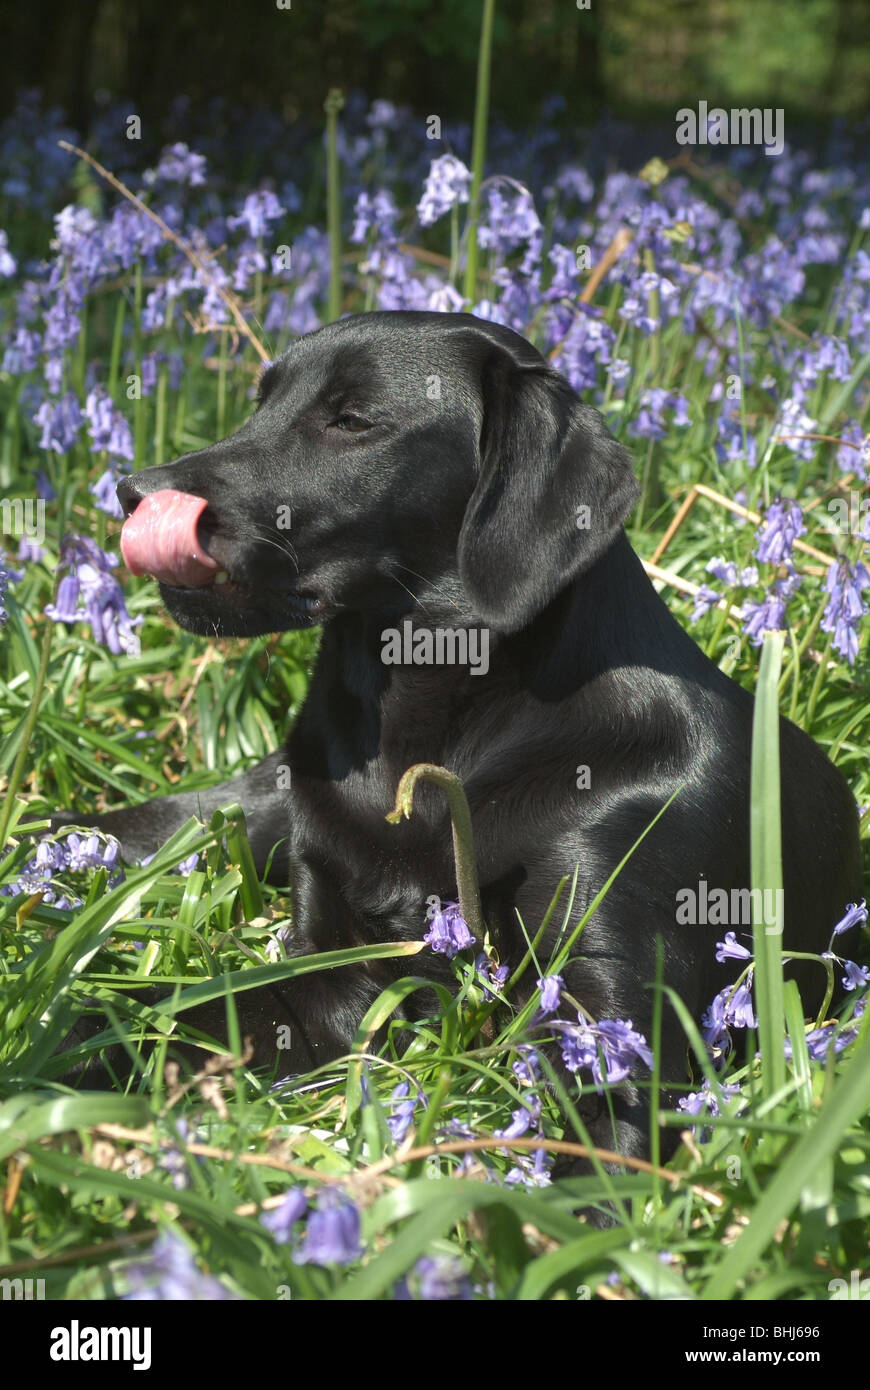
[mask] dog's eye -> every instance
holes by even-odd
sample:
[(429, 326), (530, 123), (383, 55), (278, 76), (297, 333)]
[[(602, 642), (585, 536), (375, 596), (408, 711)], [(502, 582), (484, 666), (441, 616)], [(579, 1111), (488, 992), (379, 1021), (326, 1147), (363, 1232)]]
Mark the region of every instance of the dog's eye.
[(361, 432), (372, 427), (370, 421), (362, 417), (352, 413), (345, 412), (340, 415), (331, 423), (330, 428), (336, 428), (350, 433)]

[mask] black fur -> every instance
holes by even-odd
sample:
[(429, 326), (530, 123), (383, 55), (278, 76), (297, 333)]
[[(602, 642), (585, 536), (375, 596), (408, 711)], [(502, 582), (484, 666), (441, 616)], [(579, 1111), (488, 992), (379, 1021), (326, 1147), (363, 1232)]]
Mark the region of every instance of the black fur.
[[(585, 930), (566, 973), (570, 990), (596, 1017), (627, 1018), (648, 1031), (657, 933), (664, 941), (665, 977), (697, 1018), (729, 974), (713, 957), (722, 927), (677, 925), (676, 893), (705, 879), (711, 888), (748, 887), (751, 697), (708, 660), (659, 599), (622, 529), (638, 493), (627, 452), (612, 439), (599, 415), (519, 335), (465, 315), (408, 312), (355, 315), (301, 339), (264, 374), (257, 412), (236, 435), (180, 460), (133, 475), (118, 490), (128, 515), (148, 491), (172, 487), (208, 499), (200, 538), (239, 586), (234, 593), (161, 587), (175, 621), (195, 632), (250, 635), (323, 623), (323, 641), (307, 700), (283, 748), (242, 777), (209, 791), (165, 798), (97, 818), (133, 859), (152, 851), (190, 815), (239, 799), (260, 869), (278, 840), (270, 878), (292, 888), (296, 954), (422, 936), (427, 896), (456, 897), (449, 822), (441, 794), (421, 788), (414, 817), (396, 828), (385, 821), (403, 771), (422, 760), (444, 765), (462, 777), (472, 811), (485, 916), (503, 959), (516, 964), (525, 948), (515, 912), (534, 932), (561, 876), (580, 870), (575, 920), (670, 795), (680, 793), (619, 877)], [(846, 783), (808, 736), (784, 719), (781, 730), (787, 946), (818, 950), (861, 885), (856, 812)], [(290, 1023), (294, 1044), (281, 1070), (301, 1070), (346, 1051), (367, 1005), (406, 962), (309, 975), (281, 989), (238, 996), (242, 1030), (255, 1036), (257, 1062), (275, 1063), (276, 1024)], [(473, 676), (465, 666), (384, 666), (381, 633), (408, 618), (426, 627), (488, 627), (489, 673)], [(648, 1143), (643, 1092), (627, 1084), (617, 1105), (618, 1144), (640, 1154)], [(662, 1066), (670, 1082), (685, 1078), (685, 1038), (666, 1007)], [(196, 1012), (199, 1026), (220, 1037), (225, 1009), (222, 1002)], [(413, 961), (413, 972), (450, 979), (443, 961), (428, 951)], [(593, 1102), (588, 1110), (598, 1142), (612, 1147), (613, 1128)], [(290, 505), (291, 530), (277, 528), (278, 508)], [(280, 765), (291, 767), (291, 790), (277, 787)], [(591, 768), (591, 788), (576, 787), (580, 765)]]

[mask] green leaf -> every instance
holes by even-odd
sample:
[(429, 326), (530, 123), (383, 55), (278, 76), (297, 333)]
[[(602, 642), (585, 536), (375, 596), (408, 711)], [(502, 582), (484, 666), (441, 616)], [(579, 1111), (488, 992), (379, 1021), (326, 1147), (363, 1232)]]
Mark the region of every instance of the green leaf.
[(784, 1008), (781, 940), (782, 921), (778, 910), (774, 928), (765, 923), (765, 904), (782, 903), (783, 889), (780, 813), (780, 765), (778, 689), (785, 633), (768, 631), (765, 635), (753, 721), (751, 767), (751, 875), (755, 969), (754, 984), (762, 1067), (762, 1094), (766, 1099), (784, 1086), (786, 1080)]

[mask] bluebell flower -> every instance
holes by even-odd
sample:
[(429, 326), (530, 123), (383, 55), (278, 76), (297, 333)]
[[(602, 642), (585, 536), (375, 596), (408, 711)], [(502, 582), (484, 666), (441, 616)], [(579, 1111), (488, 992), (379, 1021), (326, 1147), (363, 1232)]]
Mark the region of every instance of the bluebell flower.
[(246, 227), (250, 237), (257, 239), (266, 236), (269, 231), (269, 224), (284, 216), (285, 211), (272, 191), (265, 189), (253, 192), (246, 197), (240, 215), (227, 217), (227, 225), (232, 228), (240, 226)]
[(82, 413), (77, 397), (71, 392), (67, 392), (59, 402), (43, 401), (33, 418), (35, 423), (41, 427), (40, 448), (49, 449), (62, 454), (68, 452), (76, 441), (82, 424)]
[(516, 1164), (506, 1175), (504, 1181), (507, 1186), (523, 1186), (533, 1188), (549, 1186), (552, 1180), (551, 1171), (554, 1161), (554, 1156), (549, 1154), (545, 1148), (533, 1149), (529, 1154), (518, 1154)]
[(616, 1083), (627, 1079), (638, 1060), (651, 1068), (653, 1064), (653, 1056), (643, 1036), (634, 1030), (630, 1020), (601, 1020), (596, 1024), (589, 1023), (583, 1016), (578, 1014), (578, 1024), (573, 1024), (563, 1020), (554, 1020), (548, 1025), (559, 1033), (559, 1042), (564, 1064), (569, 1071), (589, 1070), (597, 1089), (601, 1090), (605, 1082)]
[(490, 1002), (496, 995), (500, 993), (510, 974), (509, 967), (505, 964), (499, 965), (484, 952), (480, 952), (475, 959), (475, 969), (478, 979), (483, 986), (483, 996), (485, 1002)]
[(139, 655), (140, 643), (133, 629), (143, 621), (142, 616), (132, 620), (127, 611), (122, 590), (112, 571), (118, 560), (107, 554), (90, 538), (67, 535), (62, 542), (59, 568), (67, 567), (68, 572), (60, 582), (56, 603), (46, 605), (44, 612), (56, 622), (70, 623), (86, 620), (91, 626), (94, 638), (116, 656), (122, 651), (133, 656)]
[(469, 1278), (464, 1266), (459, 1259), (446, 1255), (420, 1258), (415, 1265), (412, 1278), (418, 1289), (418, 1296), (421, 1301), (470, 1301), (472, 1296)]
[(410, 1084), (406, 1081), (398, 1084), (391, 1093), (392, 1114), (386, 1120), (394, 1143), (399, 1144), (404, 1140), (413, 1122), (414, 1111), (420, 1102), (420, 1096), (410, 1096)]
[(205, 157), (190, 150), (186, 143), (178, 142), (163, 150), (158, 166), (153, 170), (146, 171), (142, 180), (147, 186), (159, 181), (171, 182), (192, 187), (205, 184), (206, 162)]
[(535, 1049), (527, 1045), (520, 1045), (517, 1050), (519, 1055), (512, 1065), (512, 1070), (522, 1086), (536, 1086), (540, 1078), (540, 1067), (538, 1055)]
[(288, 1244), (293, 1238), (295, 1224), (304, 1217), (308, 1209), (308, 1201), (302, 1188), (291, 1187), (286, 1193), (280, 1205), (272, 1210), (261, 1215), (260, 1222), (272, 1235), (277, 1244)]
[(85, 412), (93, 449), (97, 451), (106, 451), (115, 458), (133, 461), (135, 454), (132, 433), (126, 420), (102, 387), (95, 387), (86, 397)]
[[(715, 1117), (721, 1114), (716, 1096), (705, 1077), (700, 1091), (681, 1097), (678, 1103), (678, 1108), (691, 1115), (708, 1114)], [(741, 1094), (741, 1089), (739, 1085), (722, 1082), (719, 1088), (725, 1101)]]
[(474, 944), (476, 939), (471, 933), (466, 922), (461, 915), (458, 904), (446, 902), (442, 905), (437, 897), (433, 897), (428, 900), (426, 919), (432, 925), (422, 939), (437, 953), (443, 954), (449, 959), (453, 959), (458, 952)]
[(292, 1255), (296, 1264), (311, 1263), (321, 1265), (347, 1265), (358, 1259), (362, 1252), (360, 1242), (360, 1219), (357, 1206), (338, 1188), (324, 1188), (318, 1197), (316, 1208), (309, 1214), (303, 1246)]
[(184, 1241), (172, 1232), (166, 1232), (157, 1238), (147, 1259), (127, 1266), (124, 1271), (131, 1290), (121, 1297), (127, 1301), (231, 1301), (241, 1298), (216, 1279), (202, 1273), (196, 1265), (193, 1253)]
[(524, 242), (531, 242), (542, 233), (542, 225), (534, 207), (534, 201), (529, 190), (511, 178), (501, 178), (487, 184), (484, 194), (478, 233), (479, 246), (503, 254), (509, 253)]
[(866, 901), (862, 899), (860, 903), (852, 903), (848, 904), (845, 914), (833, 929), (832, 936), (840, 935), (860, 923), (866, 923), (868, 919), (868, 912)]
[(560, 975), (549, 975), (537, 979), (536, 983), (540, 991), (540, 1014), (554, 1013), (559, 1006), (564, 980)]
[(0, 565), (0, 627), (8, 620), (8, 611), (6, 605), (8, 586), (11, 577), (10, 572), (5, 566)]
[(710, 1048), (728, 1051), (731, 1045), (729, 1028), (757, 1028), (757, 1019), (753, 1010), (751, 990), (752, 970), (738, 986), (728, 985), (716, 995), (711, 1004), (702, 1016), (702, 1035)]
[(122, 475), (115, 467), (109, 466), (94, 483), (89, 485), (89, 490), (94, 497), (96, 506), (107, 514), (119, 520), (123, 519), (124, 513), (117, 497), (117, 488)]
[[(851, 1022), (843, 1027), (830, 1022), (811, 1030), (805, 1035), (809, 1056), (815, 1061), (824, 1062), (831, 1051), (838, 1055), (855, 1041), (858, 1035), (858, 1028), (856, 1021), (861, 1019), (867, 1000), (860, 1000), (855, 1005)], [(784, 1051), (787, 1060), (792, 1060), (793, 1052), (790, 1039), (786, 1038), (784, 1044)]]
[(868, 606), (862, 598), (862, 591), (870, 586), (870, 572), (862, 562), (857, 561), (853, 567), (845, 556), (840, 556), (829, 567), (825, 585), (829, 598), (820, 625), (823, 631), (833, 635), (833, 647), (852, 666), (857, 659), (859, 646), (857, 632), (859, 622), (868, 611)]
[(396, 227), (399, 211), (392, 193), (387, 189), (381, 188), (372, 193), (362, 190), (358, 196), (354, 209), (354, 222), (350, 237), (351, 242), (358, 244), (365, 242), (371, 233), (374, 240), (393, 244), (399, 239)]
[(744, 630), (753, 646), (758, 647), (762, 645), (764, 632), (770, 630), (782, 630), (787, 626), (786, 617), (786, 607), (787, 601), (801, 585), (801, 577), (786, 561), (789, 572), (786, 578), (775, 580), (771, 588), (759, 602), (746, 602), (741, 609), (741, 618), (744, 624)]
[(694, 606), (689, 619), (692, 623), (697, 622), (709, 612), (711, 608), (717, 605), (720, 600), (720, 595), (706, 584), (701, 584), (693, 598)]
[(870, 984), (870, 970), (866, 967), (859, 965), (853, 961), (842, 959), (840, 963), (845, 971), (842, 981), (843, 987), (848, 991)]
[(471, 172), (458, 158), (449, 154), (435, 159), (431, 164), (421, 199), (417, 206), (418, 215), (422, 226), (432, 225), (454, 206), (468, 202), (471, 183)]
[(724, 942), (717, 942), (715, 958), (717, 962), (722, 963), (728, 959), (747, 960), (751, 958), (752, 952), (736, 940), (735, 932), (726, 932)]
[(803, 523), (801, 506), (796, 502), (778, 498), (771, 504), (765, 515), (756, 550), (758, 561), (779, 565), (790, 558), (796, 538), (804, 534), (806, 529)]
[(3, 371), (15, 375), (21, 375), (35, 370), (38, 364), (42, 341), (39, 334), (23, 326), (19, 326), (5, 347), (2, 366)]
[(648, 388), (641, 395), (637, 416), (630, 422), (628, 430), (630, 435), (643, 438), (664, 439), (668, 432), (668, 424), (665, 418), (666, 411), (672, 415), (672, 424), (683, 428), (690, 423), (688, 412), (688, 403), (685, 397), (676, 392), (669, 392), (661, 388)]

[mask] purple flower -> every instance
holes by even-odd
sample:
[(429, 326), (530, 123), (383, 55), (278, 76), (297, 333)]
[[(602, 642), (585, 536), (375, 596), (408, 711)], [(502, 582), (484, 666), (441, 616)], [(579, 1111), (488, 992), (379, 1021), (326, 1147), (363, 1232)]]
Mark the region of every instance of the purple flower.
[(468, 202), (471, 182), (471, 172), (458, 158), (449, 154), (437, 158), (432, 162), (421, 199), (417, 206), (418, 215), (422, 226), (430, 226), (457, 204)]
[(103, 852), (99, 836), (96, 832), (92, 832), (87, 838), (83, 839), (76, 832), (72, 832), (66, 837), (65, 846), (69, 869), (75, 871), (103, 866)]
[(11, 578), (11, 573), (4, 566), (0, 565), (0, 627), (8, 620), (8, 612), (6, 606), (6, 601), (8, 589), (8, 584)]
[[(826, 1024), (807, 1033), (806, 1040), (809, 1056), (815, 1061), (824, 1062), (832, 1049), (837, 1056), (858, 1037), (858, 1026), (839, 1027), (833, 1023)], [(792, 1060), (793, 1053), (790, 1039), (786, 1038), (784, 1045), (786, 1060)], [(859, 1006), (857, 1003), (853, 1013), (853, 1022), (860, 1017)]]
[(776, 499), (768, 509), (763, 522), (763, 528), (757, 544), (756, 554), (759, 561), (776, 565), (780, 565), (791, 556), (795, 539), (805, 533), (800, 504), (785, 499)]
[(534, 1121), (535, 1117), (528, 1108), (522, 1107), (513, 1111), (511, 1115), (511, 1122), (506, 1128), (494, 1131), (496, 1136), (511, 1139), (524, 1136)]
[(419, 1280), (419, 1299), (426, 1301), (469, 1301), (471, 1297), (470, 1283), (464, 1266), (459, 1259), (447, 1255), (431, 1257), (423, 1257), (417, 1262), (414, 1272)]
[(97, 387), (89, 393), (86, 400), (85, 411), (93, 449), (97, 451), (106, 451), (114, 457), (132, 461), (135, 456), (132, 434), (127, 421), (101, 387)]
[(180, 142), (164, 149), (156, 169), (147, 171), (144, 176), (145, 185), (151, 185), (159, 180), (192, 186), (205, 184), (206, 160), (204, 156), (192, 152), (185, 143)]
[(457, 903), (441, 903), (439, 899), (433, 896), (428, 901), (426, 920), (432, 924), (422, 940), (437, 953), (443, 954), (449, 959), (453, 959), (458, 952), (467, 948), (474, 944), (476, 939), (471, 933), (461, 914)]
[(763, 640), (763, 632), (770, 630), (780, 630), (786, 626), (786, 602), (800, 586), (801, 576), (786, 563), (790, 570), (787, 578), (775, 580), (773, 586), (759, 602), (746, 602), (741, 609), (741, 617), (744, 623), (744, 630), (753, 646), (760, 647)]
[(847, 905), (846, 913), (833, 929), (832, 937), (839, 935), (860, 923), (866, 923), (868, 918), (868, 910), (864, 899), (858, 904), (852, 903)]
[(561, 191), (572, 196), (581, 202), (590, 202), (594, 196), (595, 189), (594, 184), (583, 166), (566, 166), (560, 172), (556, 180), (556, 187)]
[(19, 375), (33, 371), (37, 367), (41, 341), (40, 335), (23, 326), (19, 326), (11, 340), (7, 343), (4, 353), (2, 369), (13, 375)]
[(246, 196), (241, 214), (227, 218), (227, 225), (232, 228), (243, 226), (247, 228), (249, 236), (256, 239), (266, 236), (269, 230), (269, 223), (282, 217), (285, 212), (274, 193), (269, 190), (259, 190)]
[(753, 1011), (751, 991), (752, 971), (738, 986), (729, 985), (717, 994), (702, 1018), (703, 1037), (711, 1048), (729, 1050), (731, 1043), (729, 1028), (757, 1027), (757, 1020)]
[(146, 1261), (127, 1266), (125, 1272), (131, 1287), (123, 1299), (130, 1301), (225, 1301), (239, 1299), (239, 1295), (226, 1288), (219, 1280), (203, 1274), (196, 1265), (193, 1253), (182, 1239), (172, 1232), (166, 1232), (156, 1240)]
[(293, 1226), (304, 1217), (308, 1208), (308, 1201), (303, 1190), (299, 1188), (290, 1188), (285, 1194), (281, 1204), (274, 1209), (261, 1215), (260, 1222), (272, 1235), (277, 1244), (288, 1244), (293, 1237)]
[(489, 1002), (501, 991), (511, 972), (506, 964), (498, 965), (484, 952), (480, 952), (476, 958), (475, 963), (475, 970), (479, 980), (483, 986), (484, 1001)]
[(545, 1187), (551, 1183), (551, 1168), (555, 1159), (543, 1147), (532, 1151), (528, 1154), (518, 1155), (516, 1164), (506, 1175), (504, 1181), (507, 1186), (522, 1185), (526, 1187)]
[(72, 392), (67, 392), (60, 401), (55, 403), (45, 400), (40, 406), (34, 417), (34, 422), (41, 427), (40, 448), (53, 450), (58, 453), (66, 453), (76, 441), (82, 422), (82, 413), (78, 400)]
[(361, 1256), (360, 1235), (360, 1219), (357, 1207), (343, 1192), (335, 1188), (326, 1188), (321, 1191), (315, 1209), (309, 1214), (303, 1246), (292, 1255), (297, 1264), (312, 1263), (322, 1265), (343, 1265), (352, 1263)]
[(570, 1071), (589, 1070), (599, 1091), (605, 1082), (616, 1083), (625, 1080), (639, 1059), (650, 1069), (653, 1064), (653, 1056), (643, 1036), (634, 1030), (630, 1020), (601, 1020), (596, 1024), (591, 1024), (579, 1013), (577, 1024), (555, 1019), (549, 1026), (560, 1033), (560, 1047), (565, 1066)]
[(478, 230), (479, 246), (504, 254), (508, 253), (524, 242), (540, 242), (542, 226), (534, 207), (534, 201), (528, 189), (513, 180), (504, 178), (500, 180), (502, 187), (490, 183), (485, 192), (483, 209)]
[(534, 1049), (526, 1045), (521, 1045), (518, 1049), (519, 1056), (512, 1065), (512, 1070), (522, 1086), (534, 1087), (540, 1078), (540, 1071), (538, 1055)]
[(391, 1102), (394, 1108), (387, 1121), (392, 1139), (397, 1145), (403, 1141), (412, 1125), (414, 1112), (420, 1100), (420, 1096), (410, 1097), (410, 1086), (408, 1082), (401, 1082), (394, 1089), (391, 1096)]
[(696, 622), (706, 615), (708, 611), (720, 602), (720, 595), (705, 584), (701, 584), (694, 596), (694, 607), (690, 617), (691, 622)]
[[(598, 310), (586, 305), (572, 305), (572, 311), (576, 310), (571, 324), (564, 336), (553, 359), (554, 366), (566, 377), (573, 388), (578, 391), (590, 390), (597, 385), (600, 368), (611, 364), (612, 349), (615, 342), (615, 335)], [(561, 333), (561, 316), (557, 316), (553, 325), (557, 334)]]
[(554, 1013), (559, 1006), (564, 980), (560, 975), (551, 975), (539, 978), (536, 982), (541, 994), (539, 1010), (541, 1014)]
[(659, 388), (649, 388), (643, 392), (640, 400), (638, 415), (629, 425), (628, 433), (636, 437), (662, 439), (666, 437), (668, 427), (665, 418), (665, 410), (673, 414), (673, 424), (680, 427), (686, 427), (690, 422), (688, 415), (688, 403), (682, 395)]
[(848, 991), (865, 985), (870, 984), (870, 971), (867, 967), (861, 966), (849, 960), (841, 959), (840, 963), (845, 970), (845, 974), (842, 980), (843, 987)]
[(94, 639), (116, 655), (122, 651), (135, 657), (140, 651), (139, 640), (133, 629), (143, 621), (142, 617), (131, 619), (125, 605), (123, 592), (110, 570), (117, 562), (90, 539), (68, 535), (62, 541), (60, 567), (66, 566), (70, 572), (61, 580), (58, 590), (57, 603), (46, 605), (44, 612), (55, 621), (69, 624), (86, 620), (91, 626)]
[[(705, 1078), (700, 1091), (683, 1096), (678, 1102), (678, 1108), (687, 1113), (694, 1116), (705, 1114), (715, 1117), (721, 1114), (716, 1095)], [(720, 1088), (725, 1101), (741, 1094), (740, 1087), (735, 1084), (721, 1083)]]
[(47, 835), (38, 841), (35, 854), (20, 867), (16, 879), (0, 888), (0, 895), (8, 897), (41, 894), (44, 902), (55, 905), (59, 909), (81, 905), (81, 898), (65, 894), (57, 898), (55, 875), (105, 868), (109, 871), (109, 886), (114, 887), (124, 879), (123, 871), (118, 868), (119, 842), (113, 837), (102, 832), (94, 832), (84, 840), (74, 831), (61, 840)]
[(120, 471), (110, 465), (95, 482), (89, 485), (89, 490), (94, 497), (96, 505), (99, 509), (119, 520), (123, 518), (124, 514), (117, 497), (117, 487), (121, 477)]
[(861, 596), (864, 589), (870, 587), (870, 574), (864, 564), (858, 560), (853, 567), (844, 556), (840, 556), (829, 567), (825, 585), (829, 598), (820, 625), (823, 631), (833, 635), (833, 646), (851, 666), (856, 662), (859, 648), (857, 630), (860, 621), (869, 609)]
[(373, 194), (363, 191), (359, 194), (354, 209), (354, 223), (350, 238), (351, 242), (358, 244), (365, 242), (371, 232), (374, 241), (394, 244), (397, 239), (396, 224), (398, 217), (398, 210), (393, 194), (386, 189), (378, 189)]
[(735, 932), (726, 932), (724, 942), (716, 942), (716, 950), (715, 959), (721, 964), (727, 959), (744, 960), (751, 959), (752, 953), (748, 948), (737, 942)]

